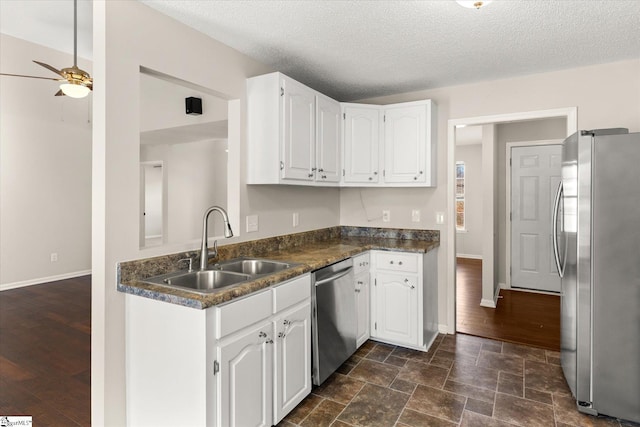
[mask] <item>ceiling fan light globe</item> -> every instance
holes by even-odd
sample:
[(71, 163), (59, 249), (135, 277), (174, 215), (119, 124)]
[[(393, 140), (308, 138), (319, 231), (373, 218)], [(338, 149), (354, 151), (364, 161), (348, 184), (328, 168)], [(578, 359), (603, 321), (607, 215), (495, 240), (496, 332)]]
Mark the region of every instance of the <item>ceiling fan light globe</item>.
[(60, 85), (60, 88), (65, 95), (74, 98), (84, 98), (89, 94), (90, 90), (89, 88), (81, 84), (71, 83), (67, 82)]
[(463, 0), (456, 0), (457, 3), (462, 6), (468, 8), (472, 8), (479, 9), (482, 7), (487, 5), (493, 1), (491, 0), (473, 0), (469, 1)]

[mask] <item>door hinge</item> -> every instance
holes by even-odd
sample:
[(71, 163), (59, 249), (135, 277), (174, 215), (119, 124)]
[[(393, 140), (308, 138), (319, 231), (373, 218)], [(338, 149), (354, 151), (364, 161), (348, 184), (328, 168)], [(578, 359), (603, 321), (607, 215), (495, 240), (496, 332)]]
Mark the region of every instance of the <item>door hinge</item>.
[(387, 170), (383, 169), (383, 177), (387, 176), (386, 175), (386, 171)]
[(386, 122), (386, 115), (383, 115), (383, 122)]
[(377, 286), (377, 279), (374, 279), (374, 286)]
[(343, 169), (342, 171), (342, 175), (344, 178), (345, 174), (345, 169)]
[(217, 360), (215, 360), (213, 366), (213, 374), (216, 375), (219, 371), (219, 364)]
[(284, 96), (284, 89), (282, 86), (280, 89), (280, 96)]
[(343, 120), (346, 120), (346, 113), (343, 113)]
[(377, 322), (374, 322), (374, 330), (377, 330)]
[(512, 166), (512, 158), (510, 158), (509, 161), (509, 166)]

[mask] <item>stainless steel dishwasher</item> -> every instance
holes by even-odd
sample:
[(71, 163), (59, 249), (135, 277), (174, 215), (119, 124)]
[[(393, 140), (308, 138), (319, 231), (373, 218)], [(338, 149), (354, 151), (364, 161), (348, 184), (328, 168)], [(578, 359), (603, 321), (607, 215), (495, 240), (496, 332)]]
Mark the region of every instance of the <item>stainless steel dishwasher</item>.
[(355, 310), (356, 305), (353, 272), (352, 267), (353, 263), (350, 258), (313, 272), (312, 277), (312, 333), (313, 337), (312, 348), (313, 367), (312, 372), (313, 384), (320, 385), (356, 351), (356, 344), (357, 322)]

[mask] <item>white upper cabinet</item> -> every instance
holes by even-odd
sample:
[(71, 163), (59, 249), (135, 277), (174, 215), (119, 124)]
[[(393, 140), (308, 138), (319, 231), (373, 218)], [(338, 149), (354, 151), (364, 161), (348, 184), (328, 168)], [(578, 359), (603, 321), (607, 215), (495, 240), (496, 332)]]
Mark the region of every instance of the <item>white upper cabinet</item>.
[(340, 183), (341, 156), (342, 152), (341, 138), (340, 103), (328, 97), (318, 94), (316, 97), (316, 146), (315, 162), (316, 166), (315, 175), (315, 180), (319, 182), (336, 183)]
[(384, 106), (357, 104), (343, 104), (344, 120), (344, 149), (345, 155), (343, 186), (379, 186), (383, 187), (436, 186), (436, 159), (435, 106), (432, 101), (426, 100)]
[(282, 77), (281, 82), (284, 112), (283, 113), (283, 154), (282, 159), (283, 163), (281, 179), (286, 180), (291, 179), (295, 180), (314, 181), (315, 155), (315, 93), (309, 88), (290, 79)]
[(341, 157), (341, 128), (339, 103), (280, 73), (273, 73), (247, 79), (248, 139), (248, 184), (338, 185), (340, 179)]
[(276, 72), (247, 79), (248, 184), (288, 184), (295, 185), (377, 187), (409, 187), (413, 186), (432, 187), (436, 186), (436, 105), (430, 100), (387, 105), (340, 103), (280, 73)]
[(344, 173), (343, 182), (348, 184), (357, 183), (375, 184), (379, 182), (379, 106), (370, 106), (355, 104), (343, 104), (344, 132)]
[(408, 106), (385, 106), (384, 115), (384, 182), (393, 183), (425, 183), (428, 170), (426, 159), (427, 149), (426, 144), (427, 124), (427, 109), (425, 105)]

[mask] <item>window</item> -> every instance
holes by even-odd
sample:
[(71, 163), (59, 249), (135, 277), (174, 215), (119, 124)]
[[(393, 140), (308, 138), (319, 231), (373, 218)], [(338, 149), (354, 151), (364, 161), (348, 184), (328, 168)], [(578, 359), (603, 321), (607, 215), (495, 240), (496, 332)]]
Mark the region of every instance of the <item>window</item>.
[(456, 230), (465, 230), (465, 164), (461, 161), (457, 161), (456, 164)]

